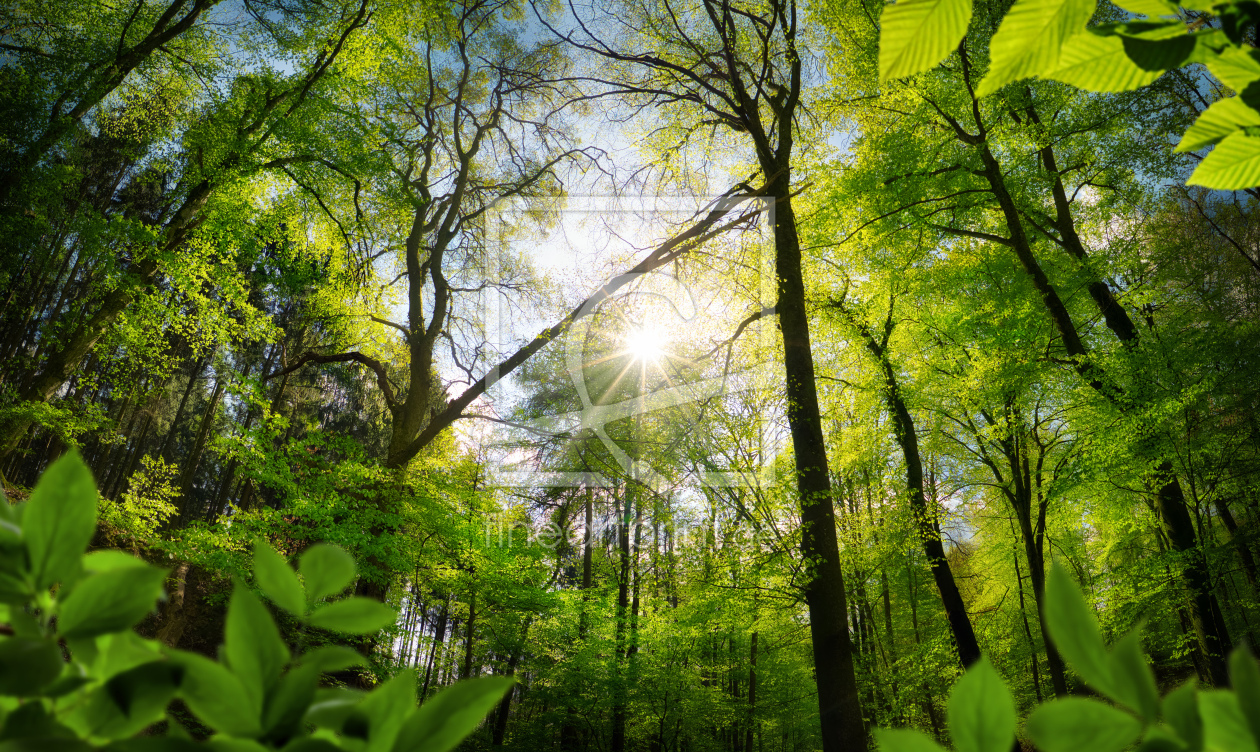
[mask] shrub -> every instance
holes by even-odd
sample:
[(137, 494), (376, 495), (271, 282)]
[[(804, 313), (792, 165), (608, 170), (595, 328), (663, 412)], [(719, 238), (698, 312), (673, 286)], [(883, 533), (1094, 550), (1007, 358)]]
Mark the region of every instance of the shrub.
[[(1159, 698), (1154, 676), (1142, 652), (1140, 630), (1134, 630), (1107, 649), (1094, 616), (1069, 572), (1058, 566), (1049, 575), (1046, 587), (1046, 619), (1050, 639), (1077, 673), (1102, 698), (1070, 697), (1051, 700), (1035, 708), (1026, 720), (1026, 732), (1037, 748), (1046, 752), (1118, 752), (1135, 747), (1140, 752), (1260, 752), (1260, 668), (1246, 647), (1237, 648), (1229, 659), (1232, 689), (1200, 690), (1192, 681)], [(986, 657), (970, 668), (954, 685), (947, 707), (950, 736), (958, 752), (1010, 752), (1015, 741), (1017, 719), (1013, 697)], [(941, 752), (941, 746), (918, 730), (877, 730), (876, 736), (881, 752)]]
[[(98, 499), (93, 477), (73, 451), (47, 469), (25, 504), (11, 505), (0, 496), (0, 732), (0, 752), (36, 751), (77, 752), (99, 748), (143, 751), (208, 747), (225, 752), (337, 752), (443, 752), (454, 747), (501, 698), (513, 679), (489, 676), (453, 685), (416, 708), (414, 673), (403, 672), (369, 692), (320, 687), (321, 675), (361, 664), (364, 657), (344, 646), (327, 646), (293, 654), (261, 599), (238, 580), (229, 603), (220, 660), (166, 647), (131, 631), (160, 598), (167, 572), (116, 549), (85, 553), (97, 525)], [(261, 541), (254, 546), (254, 575), (265, 597), (305, 625), (352, 634), (372, 634), (394, 621), (395, 613), (379, 602), (359, 597), (333, 599), (355, 579), (355, 562), (344, 550), (327, 544), (314, 545), (301, 554), (297, 571)], [(213, 733), (207, 740), (195, 740), (168, 712), (177, 699)]]

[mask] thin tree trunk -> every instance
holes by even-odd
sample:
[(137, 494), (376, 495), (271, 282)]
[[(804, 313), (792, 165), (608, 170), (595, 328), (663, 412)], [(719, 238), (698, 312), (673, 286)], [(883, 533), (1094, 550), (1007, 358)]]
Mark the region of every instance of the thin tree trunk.
[(436, 664), (445, 636), (448, 620), (448, 613), (449, 595), (443, 602), (437, 621), (435, 629), (434, 641), (431, 647), (419, 700), (423, 702), (427, 697)]
[(204, 447), (217, 410), (218, 404), (224, 390), (225, 383), (223, 378), (218, 378), (213, 391), (207, 402), (191, 452), (186, 459), (181, 481), (181, 492), (177, 524), (182, 527), (188, 520), (190, 499)]
[[(1038, 662), (1038, 650), (1031, 631), (1026, 611), (1026, 605), (1023, 584), (1023, 577), (1021, 573), (1018, 558), (1018, 552), (1012, 552), (1017, 582), (1021, 617), (1027, 642), (1030, 652), (1032, 677), (1038, 703), (1043, 702), (1043, 694), (1040, 681)], [(1061, 696), (1058, 692), (1056, 687), (1056, 695)]]
[(473, 678), (473, 662), (475, 641), (477, 593), (475, 587), (470, 591), (469, 604), (469, 615), (466, 625), (465, 652), (460, 674), (461, 679)]
[(748, 687), (746, 727), (745, 732), (744, 750), (751, 752), (753, 745), (755, 723), (757, 680), (757, 656), (758, 634), (755, 630), (751, 635), (750, 640)]

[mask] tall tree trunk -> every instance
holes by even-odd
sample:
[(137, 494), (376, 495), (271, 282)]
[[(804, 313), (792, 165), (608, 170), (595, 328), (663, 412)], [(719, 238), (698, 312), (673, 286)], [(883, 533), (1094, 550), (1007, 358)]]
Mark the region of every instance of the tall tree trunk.
[(793, 444), (802, 527), (801, 552), (805, 561), (814, 563), (804, 592), (809, 614), (824, 752), (867, 749), (867, 742), (846, 616), (848, 609), (847, 596), (840, 562), (830, 472), (822, 428), (806, 306), (799, 240), (790, 194), (790, 175), (786, 164), (780, 164), (770, 194), (775, 198), (774, 221), (778, 299), (776, 306), (783, 343), (788, 421)]
[[(582, 604), (579, 616), (578, 641), (579, 646), (584, 645), (589, 629), (589, 616), (588, 605), (593, 582), (592, 577), (594, 525), (593, 514), (593, 489), (588, 486), (584, 490), (584, 523), (581, 588), (582, 592)], [(574, 702), (570, 701), (566, 709), (565, 721), (561, 728), (560, 745), (565, 752), (576, 752), (580, 747), (580, 737), (578, 727), (578, 708)], [(571, 693), (580, 697), (583, 689), (580, 685), (571, 689)], [(574, 671), (573, 675), (581, 682), (581, 673)]]
[[(1202, 550), (1198, 547), (1183, 491), (1170, 460), (1164, 459), (1157, 467), (1154, 476), (1157, 484), (1156, 503), (1171, 545), (1180, 556), (1182, 580), (1190, 592), (1190, 617), (1197, 640), (1209, 666), (1210, 681), (1217, 686), (1227, 686), (1228, 679), (1224, 656), (1229, 640), (1218, 631), (1211, 609), (1211, 584)], [(1073, 359), (1075, 368), (1090, 386), (1115, 403), (1123, 391), (1118, 385), (1104, 383), (1102, 370), (1089, 359), (1087, 350), (1065, 305), (1034, 255), (1018, 209), (1008, 189), (999, 163), (986, 142), (980, 139), (979, 155), (984, 166), (982, 174), (987, 180), (1003, 214), (1009, 235), (1009, 246), (1038, 292), (1068, 354)], [(1090, 292), (1113, 333), (1127, 345), (1137, 344), (1137, 330), (1124, 308), (1116, 303), (1107, 286), (1100, 280), (1091, 285)], [(1057, 224), (1061, 232), (1066, 228), (1075, 232), (1066, 194), (1061, 197), (1056, 193)], [(1072, 250), (1079, 260), (1085, 261), (1084, 249), (1078, 242)], [(1046, 165), (1058, 177), (1053, 160)], [(1042, 151), (1043, 160), (1052, 152)]]
[[(492, 746), (501, 748), (504, 744), (511, 703), (517, 686), (513, 684), (498, 705), (496, 710), (492, 732)], [(511, 654), (505, 675), (514, 677), (521, 655), (522, 649), (518, 646)]]
[(617, 611), (616, 618), (616, 664), (610, 747), (611, 752), (625, 752), (627, 690), (625, 670), (627, 624), (629, 615), (630, 559), (630, 522), (633, 505), (631, 489), (633, 481), (627, 481), (619, 508), (618, 533), (619, 558)]
[(902, 395), (897, 377), (887, 353), (887, 339), (893, 328), (890, 310), (882, 343), (865, 325), (858, 323), (841, 301), (833, 304), (858, 328), (868, 349), (878, 360), (884, 379), (884, 399), (894, 426), (894, 434), (903, 456), (911, 510), (920, 544), (929, 564), (951, 631), (958, 657), (965, 668), (980, 660), (981, 652), (965, 605), (946, 557), (941, 536), (935, 523), (936, 509), (929, 510), (924, 491), (924, 474), (916, 427)]

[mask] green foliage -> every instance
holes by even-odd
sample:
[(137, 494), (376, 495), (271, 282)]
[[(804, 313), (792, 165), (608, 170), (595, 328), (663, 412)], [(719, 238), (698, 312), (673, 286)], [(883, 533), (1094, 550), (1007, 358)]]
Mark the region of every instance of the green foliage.
[(178, 512), (175, 503), (180, 493), (176, 485), (178, 468), (159, 457), (147, 456), (141, 460), (141, 468), (132, 478), (128, 488), (117, 500), (102, 499), (100, 505), (100, 523), (136, 541), (150, 541), (168, 520)]
[[(97, 493), (91, 474), (73, 450), (45, 471), (27, 503), (15, 506), (0, 500), (0, 573), (4, 587), (0, 621), (8, 622), (10, 636), (0, 638), (0, 735), (7, 749), (111, 747), (143, 733), (146, 748), (173, 749), (194, 744), (167, 709), (178, 698), (214, 735), (207, 745), (219, 749), (344, 749), (350, 752), (443, 752), (461, 741), (512, 685), (511, 678), (492, 677), (456, 684), (415, 708), (415, 674), (405, 671), (368, 694), (320, 689), (321, 675), (361, 663), (361, 657), (347, 648), (330, 645), (294, 655), (265, 605), (244, 582), (236, 582), (229, 604), (220, 661), (163, 646), (130, 631), (161, 599), (165, 571), (116, 550), (84, 553), (96, 524)], [(303, 558), (300, 576), (266, 543), (255, 543), (253, 572), (264, 593), (304, 624), (358, 634), (373, 634), (394, 621), (396, 613), (376, 601), (358, 596), (321, 605), (318, 600), (345, 589), (355, 575), (353, 560), (336, 546), (314, 546)]]
[[(1140, 740), (1144, 752), (1255, 751), (1260, 745), (1260, 666), (1246, 647), (1239, 647), (1230, 657), (1231, 690), (1200, 691), (1190, 682), (1171, 692), (1159, 703), (1154, 676), (1142, 652), (1137, 629), (1108, 649), (1082, 593), (1065, 568), (1056, 565), (1047, 578), (1045, 607), (1051, 639), (1072, 668), (1105, 699), (1071, 697), (1055, 698), (1033, 709), (1024, 726), (1036, 748), (1045, 752), (1121, 752)], [(949, 727), (954, 746), (960, 752), (1007, 752), (1015, 739), (1015, 707), (1013, 698), (987, 659), (980, 660), (956, 682), (949, 700)], [(938, 752), (942, 748), (922, 733), (905, 730), (879, 730), (876, 735), (881, 752)]]
[(881, 17), (880, 78), (886, 80), (918, 73), (934, 66), (958, 45), (964, 36), (971, 18), (971, 6), (969, 0), (905, 0), (889, 5)]
[[(1184, 135), (1176, 151), (1194, 151), (1218, 143), (1186, 182), (1220, 190), (1238, 190), (1260, 185), (1260, 140), (1252, 134), (1260, 119), (1254, 107), (1260, 96), (1260, 59), (1245, 37), (1244, 29), (1253, 28), (1260, 19), (1260, 5), (1242, 0), (1187, 2), (1178, 5), (1160, 0), (1128, 0), (1117, 5), (1145, 19), (1087, 26), (1096, 11), (1096, 0), (1016, 0), (1003, 18), (989, 45), (989, 70), (976, 89), (977, 97), (995, 94), (1005, 86), (1032, 77), (1056, 80), (1093, 92), (1131, 91), (1151, 83), (1164, 72), (1193, 63), (1204, 63), (1212, 74), (1236, 93), (1235, 97), (1216, 101)], [(899, 2), (886, 7), (880, 41), (880, 79), (884, 81), (931, 70), (953, 50), (961, 37), (956, 20), (971, 17), (967, 0), (939, 4), (943, 18), (947, 6), (949, 22), (918, 23), (939, 8), (937, 3)], [(1219, 30), (1203, 22), (1217, 20)]]

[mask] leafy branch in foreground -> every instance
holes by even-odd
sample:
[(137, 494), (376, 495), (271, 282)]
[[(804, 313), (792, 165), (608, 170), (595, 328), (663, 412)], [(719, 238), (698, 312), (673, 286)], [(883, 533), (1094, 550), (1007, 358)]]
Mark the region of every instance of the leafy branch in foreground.
[[(1154, 675), (1142, 652), (1140, 629), (1133, 630), (1107, 649), (1095, 618), (1070, 574), (1059, 565), (1051, 571), (1046, 584), (1046, 621), (1051, 641), (1086, 684), (1104, 698), (1064, 697), (1039, 705), (1026, 720), (1026, 731), (1037, 748), (1046, 752), (1120, 752), (1138, 743), (1138, 752), (1257, 752), (1260, 748), (1260, 669), (1247, 647), (1236, 648), (1229, 661), (1232, 690), (1199, 691), (1192, 680), (1159, 699)], [(955, 685), (948, 702), (949, 730), (958, 752), (1009, 752), (1016, 738), (1016, 714), (1013, 696), (986, 657), (968, 670)], [(906, 729), (876, 731), (880, 752), (941, 752), (943, 748), (922, 732)]]
[[(1215, 145), (1186, 182), (1217, 190), (1238, 190), (1260, 186), (1260, 53), (1246, 41), (1247, 30), (1260, 25), (1260, 4), (1243, 0), (1182, 0), (1113, 0), (1116, 5), (1141, 19), (1088, 26), (1096, 8), (1096, 0), (1015, 0), (990, 42), (990, 68), (974, 93), (979, 98), (996, 92), (1003, 86), (1031, 77), (1060, 81), (1093, 92), (1131, 91), (1151, 83), (1166, 71), (1199, 62), (1237, 96), (1220, 99), (1207, 108), (1183, 136), (1175, 151), (1188, 152)], [(881, 82), (924, 72), (939, 64), (964, 39), (972, 13), (972, 0), (901, 0), (883, 9), (879, 66)]]
[[(294, 655), (261, 599), (238, 580), (229, 601), (221, 661), (165, 647), (132, 631), (161, 597), (167, 572), (115, 549), (85, 553), (95, 530), (98, 500), (94, 478), (74, 450), (46, 470), (26, 504), (11, 505), (0, 496), (0, 633), (0, 750), (56, 749), (72, 752), (97, 748), (161, 750), (202, 746), (237, 752), (276, 750), (372, 752), (445, 752), (471, 732), (514, 682), (510, 677), (493, 676), (457, 683), (416, 709), (414, 672), (404, 671), (370, 692), (320, 687), (321, 675), (363, 664), (363, 657), (347, 647), (332, 645)], [(343, 549), (322, 543), (309, 548), (300, 556), (296, 573), (277, 552), (259, 541), (254, 548), (254, 575), (264, 595), (305, 625), (353, 634), (373, 634), (395, 621), (396, 613), (377, 601), (358, 596), (323, 603), (343, 591), (355, 580), (355, 562)], [(196, 742), (167, 711), (177, 698), (215, 734), (205, 743)], [(133, 739), (166, 720), (166, 734)]]

